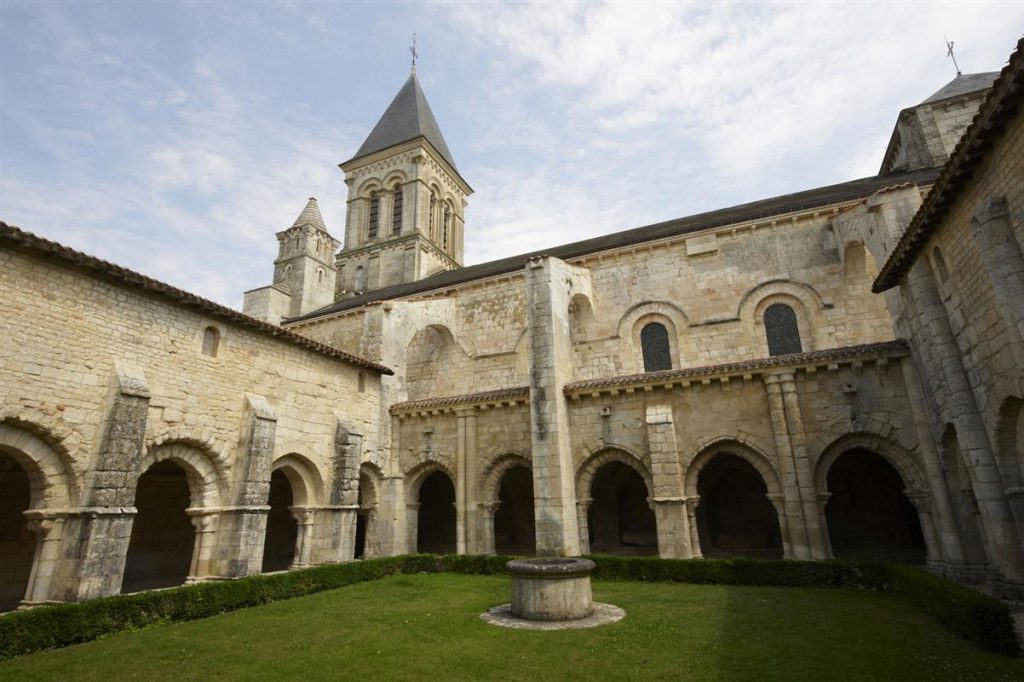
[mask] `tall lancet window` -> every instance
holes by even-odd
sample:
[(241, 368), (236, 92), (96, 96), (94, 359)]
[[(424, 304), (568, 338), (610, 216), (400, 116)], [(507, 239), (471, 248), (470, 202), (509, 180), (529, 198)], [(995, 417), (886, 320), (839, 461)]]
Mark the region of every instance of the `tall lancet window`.
[(444, 210), (444, 217), (442, 229), (442, 249), (447, 250), (448, 246), (449, 234), (451, 226), (451, 210), (446, 206)]
[(790, 306), (780, 303), (769, 306), (764, 313), (764, 322), (770, 357), (802, 352), (802, 346), (795, 312)]
[(368, 233), (368, 239), (372, 240), (377, 238), (378, 234), (379, 224), (380, 195), (375, 191), (371, 196), (370, 201)]
[(396, 186), (393, 195), (392, 218), (392, 234), (397, 235), (401, 233), (402, 225), (403, 197), (403, 188), (400, 186)]
[(437, 235), (436, 225), (437, 203), (436, 195), (431, 191), (429, 207), (429, 239), (436, 241)]

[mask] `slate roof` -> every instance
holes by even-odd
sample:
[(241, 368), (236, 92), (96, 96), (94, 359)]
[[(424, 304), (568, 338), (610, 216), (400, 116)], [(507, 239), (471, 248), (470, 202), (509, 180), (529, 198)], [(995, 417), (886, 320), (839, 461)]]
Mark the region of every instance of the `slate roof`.
[(879, 293), (895, 286), (914, 262), (930, 236), (938, 227), (948, 210), (955, 202), (985, 158), (988, 151), (1005, 131), (1005, 124), (1016, 113), (1024, 101), (1024, 38), (1021, 38), (979, 109), (972, 122), (961, 138), (941, 172), (933, 187), (882, 267), (872, 287), (872, 291)]
[(294, 323), (357, 308), (375, 302), (405, 297), (488, 277), (520, 271), (529, 258), (545, 255), (566, 259), (746, 221), (761, 219), (800, 210), (806, 210), (865, 197), (877, 191), (905, 184), (928, 185), (938, 174), (937, 168), (871, 177), (772, 198), (637, 228), (467, 267), (438, 273), (421, 280), (392, 286), (340, 301), (304, 315), (288, 319), (284, 323)]
[(310, 225), (327, 233), (327, 230), (315, 197), (310, 197), (305, 207), (291, 227), (299, 227), (305, 225)]
[(985, 72), (959, 75), (929, 97), (920, 103), (927, 104), (983, 90), (990, 88), (1000, 72)]
[(355, 155), (346, 163), (372, 154), (423, 136), (453, 169), (457, 168), (439, 127), (416, 76), (413, 71)]
[(57, 260), (116, 284), (140, 288), (157, 297), (229, 323), (236, 324), (309, 350), (387, 375), (394, 374), (390, 368), (372, 361), (315, 341), (282, 328), (253, 318), (237, 311), (114, 264), (77, 251), (0, 221), (0, 243), (3, 247), (28, 253), (38, 258)]

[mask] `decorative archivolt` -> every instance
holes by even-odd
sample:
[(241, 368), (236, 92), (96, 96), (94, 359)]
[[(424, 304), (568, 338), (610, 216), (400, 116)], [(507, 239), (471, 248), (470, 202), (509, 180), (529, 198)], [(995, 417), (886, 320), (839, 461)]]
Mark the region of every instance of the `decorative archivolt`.
[(498, 501), (501, 482), (505, 474), (514, 467), (521, 466), (529, 470), (533, 466), (528, 459), (519, 453), (506, 451), (506, 452), (492, 459), (485, 469), (481, 481), (481, 500), (485, 503)]
[(383, 478), (383, 474), (380, 468), (371, 462), (363, 462), (360, 467), (359, 478), (360, 506), (363, 509), (371, 509), (376, 508), (380, 497), (379, 490)]
[(620, 446), (608, 445), (592, 453), (579, 467), (576, 474), (576, 494), (578, 499), (589, 498), (594, 476), (606, 463), (619, 462), (632, 468), (642, 477), (649, 495), (653, 495), (653, 480), (648, 460)]
[(454, 486), (455, 478), (452, 470), (439, 461), (433, 459), (424, 461), (410, 469), (405, 475), (406, 486), (407, 494), (406, 498), (408, 502), (412, 503), (418, 500), (420, 488), (427, 477), (434, 472), (439, 471), (446, 475)]
[(719, 455), (728, 454), (736, 456), (751, 464), (761, 477), (769, 495), (782, 494), (781, 479), (777, 470), (766, 450), (747, 434), (733, 436), (726, 436), (709, 439), (689, 459), (684, 472), (684, 492), (687, 497), (697, 496), (700, 472)]
[(815, 466), (815, 483), (818, 491), (823, 492), (828, 491), (827, 478), (829, 470), (838, 457), (851, 450), (864, 449), (879, 455), (895, 468), (902, 480), (906, 490), (927, 490), (928, 486), (920, 467), (910, 452), (893, 440), (875, 433), (865, 432), (856, 432), (843, 435), (828, 445), (818, 457)]
[(65, 508), (78, 505), (80, 499), (79, 488), (70, 464), (71, 460), (61, 441), (36, 424), (9, 417), (5, 417), (0, 423), (0, 451), (10, 455), (28, 474), (31, 491), (30, 496), (30, 509)]
[(651, 318), (651, 321), (668, 321), (670, 335), (678, 336), (679, 332), (688, 326), (689, 320), (686, 314), (680, 307), (668, 301), (646, 301), (633, 306), (626, 311), (620, 320), (617, 329), (617, 334), (620, 338), (629, 339), (639, 333), (638, 325), (645, 318)]
[(146, 449), (139, 463), (139, 474), (143, 474), (155, 464), (164, 461), (172, 461), (185, 471), (191, 495), (191, 506), (195, 508), (212, 508), (218, 506), (227, 499), (227, 479), (224, 471), (210, 452), (197, 446), (195, 442), (181, 441), (170, 441), (152, 445)]
[(772, 298), (782, 299), (787, 298), (799, 302), (806, 313), (816, 315), (827, 307), (826, 301), (814, 287), (806, 283), (785, 279), (777, 279), (759, 283), (747, 289), (742, 295), (737, 308), (736, 319), (756, 319), (758, 313), (770, 304)]
[(323, 500), (323, 478), (316, 464), (304, 456), (294, 452), (282, 456), (274, 460), (271, 467), (272, 471), (279, 470), (287, 477), (291, 485), (294, 505), (309, 506), (320, 504)]
[(230, 470), (232, 452), (221, 444), (213, 435), (205, 431), (197, 432), (194, 428), (173, 426), (166, 426), (148, 438), (146, 449), (151, 449), (166, 443), (177, 442), (190, 444), (206, 453), (219, 469), (226, 471)]

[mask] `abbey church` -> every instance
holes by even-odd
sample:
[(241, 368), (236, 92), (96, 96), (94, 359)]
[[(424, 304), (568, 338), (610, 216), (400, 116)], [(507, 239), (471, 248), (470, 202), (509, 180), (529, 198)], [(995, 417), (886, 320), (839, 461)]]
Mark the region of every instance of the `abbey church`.
[(278, 237), (271, 284), (246, 293), (242, 313), (3, 223), (0, 229), (0, 611), (364, 558), (419, 552), (572, 556), (589, 553), (817, 560), (832, 558), (910, 563), (1006, 597), (1024, 598), (1024, 38), (1001, 72), (962, 75), (898, 114), (877, 175), (465, 267), (463, 249), (472, 194), (413, 71), (360, 148), (341, 165), (347, 194), (346, 224), (326, 226), (314, 198)]

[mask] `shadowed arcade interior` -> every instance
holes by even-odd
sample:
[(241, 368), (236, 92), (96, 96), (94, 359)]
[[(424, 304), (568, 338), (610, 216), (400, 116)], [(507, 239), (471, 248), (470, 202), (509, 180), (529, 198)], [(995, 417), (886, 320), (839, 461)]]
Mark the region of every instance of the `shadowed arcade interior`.
[(185, 471), (173, 461), (165, 460), (155, 464), (140, 476), (137, 487), (135, 503), (137, 513), (133, 522), (122, 585), (122, 593), (182, 585), (188, 577), (195, 543), (195, 530), (186, 512), (190, 504), (190, 489)]
[(903, 492), (904, 483), (897, 471), (881, 456), (865, 449), (854, 449), (841, 454), (829, 469), (827, 480), (830, 495), (825, 511), (833, 553), (838, 559), (885, 561), (919, 564), (925, 563), (926, 551), (917, 510)]
[(420, 487), (419, 494), (419, 506), (417, 514), (417, 551), (424, 553), (456, 553), (456, 517), (454, 485), (449, 477), (441, 471), (435, 471), (427, 476)]
[(746, 460), (733, 454), (723, 453), (715, 457), (700, 473), (698, 480), (699, 503), (696, 510), (696, 518), (702, 554), (709, 557), (744, 557), (772, 559), (783, 558), (783, 548), (776, 509), (767, 497), (767, 489), (759, 472)]
[(534, 555), (536, 550), (534, 524), (533, 484), (532, 473), (526, 466), (513, 466), (503, 475), (499, 489), (499, 506), (494, 515), (494, 547), (497, 554)]
[(31, 488), (28, 474), (11, 455), (0, 450), (0, 613), (16, 609), (24, 597), (31, 571), (36, 544), (36, 537), (29, 529), (24, 513), (29, 508), (31, 501)]
[(621, 462), (613, 461), (602, 465), (594, 476), (591, 488), (592, 501), (588, 513), (588, 524), (590, 545), (592, 552), (622, 555), (654, 555), (658, 552), (656, 521), (648, 502), (648, 490), (642, 477), (635, 469)]
[(291, 484), (284, 472), (279, 469), (272, 472), (268, 502), (270, 508), (267, 518), (266, 537), (261, 571), (265, 573), (290, 569), (294, 558), (298, 534), (298, 525), (290, 509), (294, 502)]

